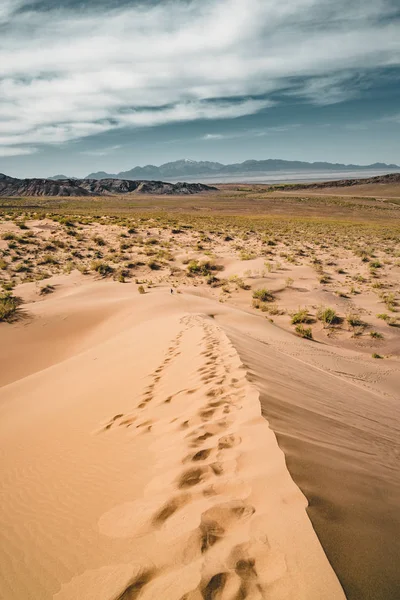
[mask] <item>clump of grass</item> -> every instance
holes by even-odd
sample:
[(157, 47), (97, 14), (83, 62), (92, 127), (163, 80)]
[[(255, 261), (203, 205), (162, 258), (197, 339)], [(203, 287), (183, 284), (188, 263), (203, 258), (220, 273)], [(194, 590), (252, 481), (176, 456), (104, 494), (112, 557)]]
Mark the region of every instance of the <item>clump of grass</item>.
[(254, 290), (253, 293), (253, 299), (258, 300), (262, 302), (271, 302), (275, 300), (273, 293), (268, 290), (269, 289), (263, 288), (259, 288), (261, 289)]
[(11, 322), (15, 317), (21, 300), (17, 297), (13, 295), (9, 292), (6, 292), (0, 295), (0, 321), (4, 321)]
[(376, 353), (373, 353), (372, 356), (373, 358), (377, 359), (381, 359), (384, 358), (380, 355)]
[(6, 232), (2, 235), (2, 239), (7, 241), (14, 240), (16, 239), (16, 235), (14, 233), (10, 232)]
[(382, 294), (381, 298), (386, 305), (386, 306), (390, 311), (394, 312), (395, 310), (396, 301), (395, 294), (391, 293), (385, 293), (383, 294)]
[(100, 236), (96, 235), (92, 237), (93, 242), (97, 244), (99, 246), (104, 246), (106, 245), (106, 241)]
[(154, 260), (150, 260), (147, 264), (151, 270), (158, 270), (162, 267), (161, 266), (158, 262)]
[(8, 265), (8, 263), (2, 258), (0, 258), (0, 270), (6, 270)]
[(375, 339), (382, 339), (384, 335), (379, 332), (375, 331), (371, 331), (370, 334), (371, 337)]
[(346, 320), (348, 324), (351, 328), (361, 327), (365, 327), (365, 323), (360, 319), (359, 315), (358, 315), (354, 313), (350, 313), (346, 316)]
[(336, 311), (333, 309), (328, 307), (326, 308), (321, 307), (318, 311), (317, 314), (317, 319), (321, 321), (325, 325), (329, 326), (333, 325), (338, 322), (338, 317)]
[(254, 253), (243, 250), (240, 253), (240, 259), (243, 260), (251, 260), (257, 257), (256, 256)]
[(54, 292), (55, 290), (55, 286), (48, 284), (47, 284), (40, 289), (39, 293), (41, 296), (46, 295), (47, 295)]
[(300, 309), (296, 312), (291, 314), (291, 323), (295, 325), (298, 324), (307, 323), (309, 319), (309, 314), (307, 308), (302, 308), (304, 309)]
[(297, 335), (303, 338), (308, 339), (313, 339), (312, 331), (311, 327), (305, 328), (301, 323), (296, 326), (295, 331)]
[(377, 269), (382, 267), (382, 265), (380, 261), (378, 260), (377, 260), (370, 262), (369, 268), (370, 267), (372, 269)]
[(200, 275), (207, 276), (213, 271), (219, 271), (223, 269), (223, 266), (216, 265), (210, 261), (204, 261), (200, 262), (197, 260), (191, 260), (188, 264), (187, 269), (189, 274), (196, 274)]
[(93, 261), (91, 265), (91, 269), (96, 272), (100, 274), (103, 277), (110, 275), (114, 272), (114, 270), (108, 263), (100, 261)]
[(51, 264), (55, 265), (59, 263), (58, 262), (55, 257), (49, 254), (45, 254), (39, 264), (45, 265), (47, 264)]
[(143, 285), (139, 285), (138, 290), (139, 294), (145, 294), (145, 290)]
[(329, 283), (331, 279), (329, 275), (324, 274), (319, 278), (319, 282), (322, 284), (327, 284)]

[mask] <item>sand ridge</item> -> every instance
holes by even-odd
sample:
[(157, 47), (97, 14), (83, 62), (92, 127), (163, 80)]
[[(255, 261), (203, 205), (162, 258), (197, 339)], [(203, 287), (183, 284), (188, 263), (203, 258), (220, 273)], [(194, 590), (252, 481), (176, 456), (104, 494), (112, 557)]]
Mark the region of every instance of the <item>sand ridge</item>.
[[(2, 388), (0, 398), (21, 397), (25, 388), (33, 390), (31, 399), (3, 405), (4, 427), (8, 427), (5, 446), (16, 458), (15, 468), (7, 474), (10, 486), (5, 517), (15, 539), (25, 539), (28, 555), (37, 555), (32, 564), (16, 564), (10, 544), (12, 533), (6, 535), (0, 576), (7, 598), (34, 598), (118, 600), (163, 598), (175, 600), (254, 598), (345, 598), (305, 513), (306, 501), (291, 479), (274, 435), (261, 415), (257, 391), (248, 382), (245, 369), (234, 347), (213, 319), (204, 314), (183, 312), (184, 299), (161, 290), (145, 299), (160, 316), (154, 321), (140, 322), (137, 314), (127, 329), (80, 354)], [(34, 426), (43, 448), (28, 438), (17, 442), (14, 433)], [(17, 505), (12, 503), (13, 479), (26, 489)], [(31, 537), (20, 515), (35, 514)], [(28, 453), (34, 467), (29, 479), (22, 473)], [(53, 574), (32, 572), (35, 566), (47, 564)], [(48, 405), (37, 408), (37, 397), (48, 397)], [(73, 463), (79, 455), (82, 461), (79, 476)], [(136, 311), (143, 310), (143, 298), (137, 298)], [(53, 402), (60, 388), (65, 395)], [(132, 382), (133, 390), (127, 390), (126, 379)], [(149, 372), (142, 366), (153, 365)]]

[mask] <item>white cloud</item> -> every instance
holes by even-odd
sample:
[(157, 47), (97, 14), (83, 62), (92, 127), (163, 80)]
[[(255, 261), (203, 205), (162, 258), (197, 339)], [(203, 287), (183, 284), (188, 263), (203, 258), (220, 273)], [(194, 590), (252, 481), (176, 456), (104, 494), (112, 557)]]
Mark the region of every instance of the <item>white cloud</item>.
[(0, 157), (8, 157), (15, 156), (32, 154), (37, 152), (37, 148), (32, 147), (28, 147), (4, 146), (2, 147), (0, 144)]
[[(27, 144), (58, 144), (123, 126), (142, 127), (199, 119), (233, 118), (255, 113), (272, 105), (266, 96), (277, 89), (299, 94), (310, 101), (325, 104), (342, 101), (354, 93), (353, 74), (367, 69), (400, 64), (400, 33), (397, 19), (380, 19), (392, 15), (396, 5), (388, 0), (366, 0), (362, 3), (345, 0), (286, 0), (204, 0), (200, 2), (181, 2), (177, 0), (150, 6), (125, 6), (111, 10), (95, 8), (77, 12), (68, 9), (68, 2), (63, 8), (39, 12), (32, 3), (20, 12), (25, 0), (2, 0), (0, 11), (2, 31), (0, 49), (0, 143), (3, 147)], [(300, 86), (299, 78), (306, 78)]]

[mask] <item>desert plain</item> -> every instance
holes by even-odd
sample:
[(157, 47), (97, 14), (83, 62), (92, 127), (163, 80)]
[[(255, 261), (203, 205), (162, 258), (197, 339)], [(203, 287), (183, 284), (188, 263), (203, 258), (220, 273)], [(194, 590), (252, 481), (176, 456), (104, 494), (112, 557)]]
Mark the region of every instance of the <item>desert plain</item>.
[(400, 588), (400, 184), (354, 186), (350, 189), (271, 190), (261, 185), (221, 185), (218, 191), (187, 197), (129, 195), (92, 198), (2, 198), (0, 208), (0, 386), (1, 492), (0, 597), (9, 600), (237, 600), (241, 599), (306, 600), (397, 600)]

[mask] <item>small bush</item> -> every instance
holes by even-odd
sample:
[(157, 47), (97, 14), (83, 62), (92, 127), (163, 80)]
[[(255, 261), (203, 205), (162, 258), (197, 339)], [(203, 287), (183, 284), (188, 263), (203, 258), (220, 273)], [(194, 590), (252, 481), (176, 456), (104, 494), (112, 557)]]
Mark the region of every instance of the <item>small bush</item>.
[(112, 274), (114, 270), (109, 264), (104, 262), (98, 261), (93, 261), (91, 265), (92, 270), (98, 273), (103, 277), (105, 277)]
[(6, 232), (2, 235), (2, 239), (5, 240), (15, 240), (16, 236), (14, 233), (10, 232)]
[(11, 321), (16, 315), (17, 310), (19, 305), (22, 301), (17, 297), (13, 296), (10, 292), (6, 292), (0, 295), (0, 321)]
[(92, 240), (99, 246), (105, 246), (106, 244), (106, 242), (102, 237), (98, 236), (93, 236)]
[(365, 324), (360, 318), (357, 314), (351, 313), (347, 315), (346, 320), (349, 326), (353, 328), (358, 327), (363, 327), (366, 325)]
[(313, 339), (312, 333), (312, 329), (310, 327), (306, 328), (301, 324), (298, 324), (295, 329), (296, 334), (300, 336), (301, 337), (308, 339)]
[(317, 318), (326, 325), (331, 325), (335, 324), (338, 320), (337, 314), (336, 313), (334, 309), (327, 307), (329, 308), (322, 308), (322, 307), (318, 310), (317, 314)]
[(376, 353), (373, 353), (372, 356), (373, 358), (377, 359), (381, 359), (384, 358), (380, 355)]
[(383, 337), (384, 336), (380, 333), (376, 331), (371, 331), (370, 334), (371, 337), (375, 339), (382, 339)]
[(41, 296), (46, 295), (47, 295), (54, 292), (55, 291), (55, 287), (52, 285), (49, 284), (44, 286), (40, 289), (39, 293)]
[(295, 314), (294, 312), (291, 316), (291, 323), (294, 324), (298, 324), (307, 323), (308, 319), (309, 319), (308, 315), (308, 311), (305, 307), (304, 309), (299, 309)]
[(154, 260), (150, 260), (147, 264), (151, 270), (158, 270), (162, 267), (161, 266), (158, 262)]
[(141, 294), (145, 294), (145, 290), (143, 285), (139, 285), (138, 290), (139, 293)]
[(254, 290), (253, 293), (253, 299), (258, 300), (262, 302), (270, 302), (274, 301), (274, 295), (270, 291), (265, 288), (260, 288), (262, 289)]

